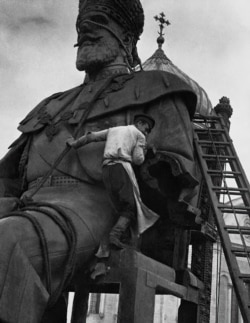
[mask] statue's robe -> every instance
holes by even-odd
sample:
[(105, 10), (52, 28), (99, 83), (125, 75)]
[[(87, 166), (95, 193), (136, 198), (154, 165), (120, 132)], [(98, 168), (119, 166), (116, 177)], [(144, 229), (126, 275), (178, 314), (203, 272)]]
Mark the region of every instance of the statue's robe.
[[(119, 76), (112, 83), (100, 96), (93, 106), (79, 134), (106, 129), (115, 126), (131, 124), (136, 114), (145, 113), (151, 116), (156, 122), (155, 127), (149, 137), (148, 143), (153, 149), (155, 153), (144, 170), (156, 185), (156, 192), (159, 202), (148, 205), (158, 213), (168, 212), (174, 220), (177, 208), (165, 209), (166, 202), (172, 194), (172, 188), (165, 182), (161, 172), (169, 173), (172, 181), (177, 183), (176, 187), (175, 206), (179, 205), (182, 214), (187, 215), (196, 211), (195, 204), (197, 181), (193, 150), (192, 127), (190, 119), (194, 114), (196, 103), (196, 96), (187, 84), (174, 75), (165, 72), (151, 71)], [(56, 94), (42, 101), (20, 124), (19, 129), (23, 135), (12, 144), (8, 153), (0, 162), (0, 192), (2, 197), (30, 195), (36, 189), (36, 180), (46, 174), (65, 147), (66, 139), (72, 135), (90, 101), (106, 80), (100, 80), (93, 83), (84, 84), (65, 92)], [(33, 197), (34, 201), (48, 202), (61, 207), (73, 221), (77, 234), (77, 259), (76, 270), (87, 265), (97, 249), (101, 239), (107, 234), (117, 218), (110, 204), (102, 182), (101, 168), (104, 143), (92, 143), (77, 150), (71, 150), (53, 172), (52, 176), (65, 176), (67, 181), (69, 176), (79, 182), (75, 184), (63, 184), (55, 187), (51, 179), (52, 186), (45, 185)], [(39, 239), (31, 223), (22, 217), (17, 217), (0, 220), (0, 320), (11, 322), (38, 323), (50, 297), (44, 285), (43, 260), (41, 254)], [(58, 226), (48, 217), (38, 212), (30, 212), (39, 222), (46, 234), (52, 267), (52, 292), (58, 285), (62, 275), (62, 270), (68, 248), (65, 237)], [(142, 172), (140, 183), (150, 188), (150, 182), (144, 183), (145, 177)], [(21, 185), (25, 181), (27, 185), (24, 192)], [(25, 177), (20, 179), (20, 169)], [(164, 206), (160, 209), (159, 204)]]

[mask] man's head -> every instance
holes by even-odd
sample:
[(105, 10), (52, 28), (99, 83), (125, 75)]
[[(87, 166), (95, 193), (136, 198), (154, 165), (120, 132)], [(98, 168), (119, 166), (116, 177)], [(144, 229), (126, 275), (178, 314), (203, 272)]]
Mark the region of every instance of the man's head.
[(76, 25), (78, 34), (78, 46), (79, 46), (76, 65), (79, 70), (85, 70), (89, 72), (100, 69), (110, 64), (120, 64), (127, 60), (131, 66), (137, 65), (136, 44), (143, 29), (144, 21), (144, 16), (142, 7), (139, 0), (80, 0), (79, 9), (79, 13)]
[(155, 124), (155, 123), (154, 119), (147, 115), (141, 114), (140, 115), (136, 115), (134, 118), (134, 124), (138, 130), (139, 130), (146, 136), (150, 133), (153, 128)]

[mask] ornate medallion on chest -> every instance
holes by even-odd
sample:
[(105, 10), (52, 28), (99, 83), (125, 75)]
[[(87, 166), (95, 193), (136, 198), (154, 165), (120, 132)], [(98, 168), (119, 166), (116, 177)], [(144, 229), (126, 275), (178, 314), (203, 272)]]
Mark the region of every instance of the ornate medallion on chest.
[[(78, 124), (84, 111), (89, 108), (89, 102), (83, 102), (76, 105), (74, 103), (69, 105), (65, 105), (58, 109), (56, 106), (59, 102), (50, 102), (48, 105), (44, 106), (38, 111), (37, 120), (37, 124), (43, 124), (45, 133), (50, 142), (54, 136), (58, 134), (62, 126), (68, 124)], [(79, 99), (80, 93), (79, 95), (75, 100)]]
[(101, 98), (104, 102), (105, 107), (108, 108), (109, 104), (108, 94), (114, 92), (116, 92), (124, 88), (125, 85), (127, 81), (128, 81), (135, 77), (134, 76), (133, 74), (128, 74), (124, 75), (121, 75), (114, 78), (110, 86), (100, 95), (98, 99), (101, 100)]
[(52, 117), (52, 116), (48, 111), (46, 106), (45, 105), (38, 113), (38, 123), (43, 124), (45, 127), (45, 133), (47, 136), (49, 141), (51, 141), (55, 135), (59, 132), (60, 126), (61, 124), (66, 122), (74, 116), (74, 112), (72, 111), (68, 111), (60, 112)]

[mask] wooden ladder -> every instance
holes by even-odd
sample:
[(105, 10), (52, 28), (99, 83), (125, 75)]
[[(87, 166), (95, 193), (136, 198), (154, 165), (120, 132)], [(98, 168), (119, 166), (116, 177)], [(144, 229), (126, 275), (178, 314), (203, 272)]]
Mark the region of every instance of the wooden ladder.
[[(250, 218), (250, 186), (234, 147), (224, 120), (222, 116), (206, 116), (196, 115), (193, 121), (194, 125), (194, 143), (203, 178), (206, 183), (215, 219), (217, 230), (219, 235), (235, 292), (244, 322), (245, 323), (250, 323), (250, 301), (249, 297), (250, 285), (250, 244), (247, 240), (250, 235), (250, 227), (243, 223), (243, 219)], [(241, 206), (235, 205), (234, 200), (237, 197), (242, 200)], [(234, 224), (228, 222), (225, 218), (226, 214), (231, 214), (231, 220)], [(244, 272), (242, 272), (242, 263), (240, 263), (244, 257)]]

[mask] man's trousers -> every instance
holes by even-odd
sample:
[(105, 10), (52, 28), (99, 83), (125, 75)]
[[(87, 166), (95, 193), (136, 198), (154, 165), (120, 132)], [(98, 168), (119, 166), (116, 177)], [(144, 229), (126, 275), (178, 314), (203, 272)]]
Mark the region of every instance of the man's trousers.
[(116, 164), (107, 165), (103, 167), (103, 181), (112, 203), (119, 216), (125, 217), (131, 220), (136, 220), (136, 206), (133, 188), (131, 181), (127, 172), (121, 163), (114, 163)]

